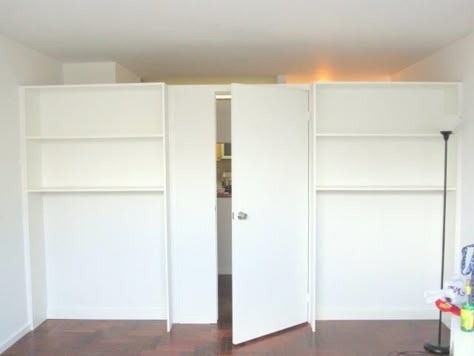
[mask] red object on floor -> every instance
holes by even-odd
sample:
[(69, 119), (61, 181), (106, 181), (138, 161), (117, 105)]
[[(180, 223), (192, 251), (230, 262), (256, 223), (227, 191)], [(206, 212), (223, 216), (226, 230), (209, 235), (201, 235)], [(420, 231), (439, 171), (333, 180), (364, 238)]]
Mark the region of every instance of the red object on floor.
[(438, 299), (435, 303), (438, 309), (443, 312), (450, 312), (455, 315), (459, 316), (460, 314), (460, 308), (454, 305), (449, 302), (442, 299)]

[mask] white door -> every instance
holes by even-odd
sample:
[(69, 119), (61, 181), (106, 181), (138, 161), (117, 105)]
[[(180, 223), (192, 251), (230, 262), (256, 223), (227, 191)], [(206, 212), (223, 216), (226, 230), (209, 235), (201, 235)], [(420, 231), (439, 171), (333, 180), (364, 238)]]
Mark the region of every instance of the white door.
[(307, 294), (308, 290), (308, 147), (309, 95), (307, 90), (285, 87), (248, 85), (232, 85), (232, 178), (233, 192), (232, 207), (233, 213), (232, 234), (233, 308), (233, 343), (237, 344), (307, 322), (308, 314)]

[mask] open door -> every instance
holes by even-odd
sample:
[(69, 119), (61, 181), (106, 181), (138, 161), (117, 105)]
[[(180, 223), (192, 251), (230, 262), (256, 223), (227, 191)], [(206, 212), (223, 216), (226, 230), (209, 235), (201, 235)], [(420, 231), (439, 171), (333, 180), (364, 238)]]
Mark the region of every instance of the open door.
[(303, 89), (273, 86), (241, 85), (232, 85), (232, 123), (233, 219), (232, 223), (233, 319), (233, 343), (237, 344), (307, 322), (308, 318), (308, 185), (308, 150), (309, 92)]

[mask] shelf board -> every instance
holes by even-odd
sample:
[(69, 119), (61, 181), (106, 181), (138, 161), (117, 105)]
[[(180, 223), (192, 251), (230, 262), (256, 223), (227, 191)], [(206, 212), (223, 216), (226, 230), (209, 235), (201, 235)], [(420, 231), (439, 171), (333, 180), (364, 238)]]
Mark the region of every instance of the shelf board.
[(361, 138), (365, 137), (372, 138), (370, 137), (378, 138), (376, 137), (385, 138), (385, 137), (389, 138), (393, 137), (394, 138), (438, 138), (436, 137), (442, 138), (441, 133), (316, 133), (316, 137), (361, 137)]
[(123, 88), (127, 89), (132, 88), (155, 87), (159, 88), (163, 87), (167, 84), (163, 82), (153, 82), (143, 83), (108, 83), (86, 84), (64, 84), (42, 85), (25, 85), (20, 88), (32, 90), (41, 89), (51, 89), (56, 90), (73, 89), (77, 88), (82, 89), (89, 89), (103, 88), (118, 89)]
[(79, 140), (125, 140), (129, 139), (133, 140), (150, 139), (161, 139), (165, 136), (161, 134), (153, 134), (151, 135), (106, 135), (84, 136), (26, 136), (25, 139), (29, 141), (56, 141)]
[[(318, 191), (402, 191), (400, 192), (407, 191), (421, 191), (419, 192), (428, 191), (443, 191), (443, 186), (319, 186), (315, 189)], [(454, 191), (457, 189), (454, 187), (448, 187), (447, 190), (450, 191)]]
[(30, 193), (70, 193), (93, 192), (164, 192), (164, 186), (151, 186), (147, 187), (143, 186), (135, 187), (130, 186), (126, 187), (115, 187), (109, 186), (107, 187), (45, 187), (29, 188), (28, 191)]

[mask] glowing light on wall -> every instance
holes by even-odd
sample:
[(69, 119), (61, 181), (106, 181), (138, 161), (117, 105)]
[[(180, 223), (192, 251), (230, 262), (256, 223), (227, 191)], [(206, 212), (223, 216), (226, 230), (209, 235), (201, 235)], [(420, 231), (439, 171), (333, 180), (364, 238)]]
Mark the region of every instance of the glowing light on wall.
[(317, 70), (313, 77), (313, 81), (330, 81), (334, 80), (334, 74), (332, 70), (330, 68), (326, 67), (322, 67)]
[(287, 83), (294, 84), (309, 83), (317, 81), (331, 81), (335, 80), (335, 75), (334, 71), (330, 68), (326, 66), (317, 68), (315, 72), (304, 75), (287, 75)]
[(286, 82), (289, 84), (302, 84), (316, 82), (345, 81), (391, 81), (392, 79), (390, 75), (368, 75), (365, 73), (353, 73), (349, 74), (345, 73), (338, 73), (332, 68), (324, 66), (326, 67), (319, 67), (312, 73), (297, 75), (292, 75), (290, 74), (286, 76)]

